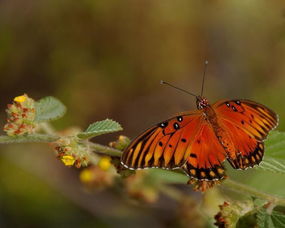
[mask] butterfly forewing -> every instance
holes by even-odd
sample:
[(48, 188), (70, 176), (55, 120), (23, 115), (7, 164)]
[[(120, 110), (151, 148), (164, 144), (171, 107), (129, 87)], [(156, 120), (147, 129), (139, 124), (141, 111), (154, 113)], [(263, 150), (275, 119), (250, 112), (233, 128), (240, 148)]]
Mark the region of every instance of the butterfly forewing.
[(231, 100), (227, 101), (220, 101), (213, 105), (213, 107), (218, 117), (221, 118), (226, 119), (235, 125), (241, 128), (251, 136), (261, 141), (265, 139), (268, 135), (269, 131), (276, 127), (278, 123), (278, 116), (271, 110), (265, 106), (249, 100)]
[(245, 169), (260, 163), (264, 153), (264, 146), (263, 141), (268, 135), (269, 131), (276, 127), (278, 123), (278, 117), (273, 111), (263, 105), (247, 100), (231, 100), (227, 101), (220, 101), (213, 105), (215, 111), (218, 118), (219, 125), (222, 130), (218, 133), (218, 137), (221, 143), (227, 152), (228, 156), (228, 160), (233, 167), (239, 169)]
[(190, 145), (198, 131), (202, 120), (202, 112), (199, 111), (180, 114), (149, 129), (132, 141), (132, 142), (125, 150), (121, 159), (121, 163), (126, 167), (132, 169), (139, 169), (157, 167), (171, 169), (181, 167), (186, 161), (190, 153), (187, 149), (188, 145)]

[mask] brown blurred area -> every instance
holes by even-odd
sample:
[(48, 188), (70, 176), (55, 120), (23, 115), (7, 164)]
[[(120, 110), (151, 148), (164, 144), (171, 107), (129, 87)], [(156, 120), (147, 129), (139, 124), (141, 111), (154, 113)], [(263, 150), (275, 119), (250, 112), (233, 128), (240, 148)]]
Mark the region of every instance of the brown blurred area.
[[(66, 117), (54, 123), (57, 130), (70, 126), (87, 127), (89, 123), (107, 118), (111, 118), (121, 123), (124, 128), (123, 134), (132, 138), (147, 127), (176, 113), (196, 108), (192, 97), (159, 84), (161, 78), (194, 93), (200, 93), (205, 58), (209, 61), (205, 87), (205, 95), (212, 102), (224, 98), (245, 98), (254, 100), (269, 106), (280, 115), (280, 130), (284, 130), (285, 125), (282, 118), (285, 114), (284, 104), (285, 96), (285, 4), (283, 0), (265, 1), (256, 0), (250, 1), (189, 1), (153, 0), (135, 1), (130, 0), (118, 1), (113, 0), (101, 1), (88, 0), (76, 1), (61, 0), (13, 1), (1, 0), (0, 5), (0, 90), (1, 124), (4, 125), (6, 104), (11, 102), (13, 97), (25, 93), (36, 99), (49, 95), (59, 98), (69, 108)], [(107, 227), (133, 225), (138, 227), (152, 224), (157, 227), (165, 227), (167, 223), (167, 216), (158, 216), (162, 213), (171, 214), (176, 209), (172, 201), (165, 199), (156, 205), (152, 205), (151, 209), (126, 205), (119, 196), (111, 192), (88, 194), (81, 190), (76, 171), (64, 167), (55, 160), (49, 147), (15, 146), (1, 146), (0, 201), (0, 225), (6, 226), (39, 227), (64, 226), (68, 224), (72, 227)], [(97, 142), (106, 144), (115, 139), (116, 134), (98, 137)], [(135, 211), (129, 219), (127, 215), (131, 211)], [(65, 179), (69, 188), (62, 186)], [(48, 174), (53, 170), (52, 177)], [(190, 188), (185, 191), (191, 192)]]

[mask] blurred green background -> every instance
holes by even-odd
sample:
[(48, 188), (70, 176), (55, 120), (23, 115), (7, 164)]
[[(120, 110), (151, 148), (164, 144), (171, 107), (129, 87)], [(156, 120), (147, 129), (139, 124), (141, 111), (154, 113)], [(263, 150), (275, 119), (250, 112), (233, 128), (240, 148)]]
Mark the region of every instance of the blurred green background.
[[(4, 125), (6, 104), (11, 102), (13, 97), (25, 93), (36, 99), (49, 95), (57, 96), (68, 108), (66, 116), (54, 124), (59, 130), (72, 125), (85, 128), (89, 123), (109, 117), (120, 122), (124, 128), (123, 134), (132, 138), (146, 128), (178, 112), (196, 108), (193, 98), (175, 90), (159, 85), (161, 79), (171, 82), (194, 93), (199, 93), (201, 85), (204, 60), (209, 59), (208, 71), (206, 77), (205, 94), (211, 102), (224, 98), (245, 98), (254, 100), (269, 106), (280, 115), (280, 130), (284, 130), (285, 70), (285, 4), (283, 0), (218, 1), (166, 0), (160, 1), (146, 0), (140, 1), (126, 0), (120, 1), (110, 0), (102, 1), (90, 0), (72, 1), (62, 0), (14, 1), (2, 0), (0, 4), (0, 62), (1, 124)], [(0, 227), (118, 227), (133, 226), (137, 227), (149, 225), (164, 227), (169, 224), (175, 211), (175, 203), (168, 199), (163, 198), (157, 203), (151, 206), (131, 205), (125, 202), (120, 195), (110, 190), (92, 194), (85, 191), (80, 184), (77, 170), (66, 168), (56, 160), (51, 149), (42, 145), (0, 146)], [(97, 142), (105, 144), (115, 139), (116, 134), (98, 137)], [(191, 193), (191, 187), (184, 191)]]

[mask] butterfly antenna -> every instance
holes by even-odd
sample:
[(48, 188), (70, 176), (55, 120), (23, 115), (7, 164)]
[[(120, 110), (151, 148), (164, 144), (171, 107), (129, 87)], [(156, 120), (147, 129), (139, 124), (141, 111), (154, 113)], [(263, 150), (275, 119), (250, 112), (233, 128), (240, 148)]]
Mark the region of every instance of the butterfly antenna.
[(198, 96), (188, 91), (175, 86), (169, 83), (162, 80), (161, 79), (160, 84), (162, 84), (167, 85), (171, 87), (186, 93), (196, 97), (198, 97)]
[(204, 82), (207, 68), (208, 63), (207, 59), (204, 64), (204, 69), (203, 78), (201, 92), (201, 97), (202, 97), (204, 89)]

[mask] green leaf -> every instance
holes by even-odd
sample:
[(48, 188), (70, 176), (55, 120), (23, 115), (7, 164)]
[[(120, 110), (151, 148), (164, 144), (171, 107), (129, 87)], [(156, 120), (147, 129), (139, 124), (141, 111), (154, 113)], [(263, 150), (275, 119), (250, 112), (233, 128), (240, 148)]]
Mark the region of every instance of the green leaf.
[(35, 121), (40, 122), (45, 121), (49, 121), (57, 119), (61, 117), (65, 114), (66, 110), (66, 107), (57, 99), (53, 97), (49, 96), (47, 97), (45, 97), (36, 102), (35, 109), (36, 107), (36, 114)]
[(273, 210), (271, 214), (269, 214), (264, 208), (260, 210), (259, 210), (257, 214), (257, 221), (258, 227), (263, 228), (276, 228), (285, 227), (285, 215), (280, 212), (276, 211)]
[(30, 134), (32, 135), (14, 136), (0, 136), (0, 144), (20, 143), (38, 142), (51, 142), (56, 141), (59, 137), (57, 136), (41, 134)]
[(240, 217), (236, 225), (236, 228), (242, 228), (255, 227), (256, 223), (256, 213), (253, 213), (249, 212), (247, 213), (243, 216)]
[(284, 132), (274, 131), (269, 134), (268, 138), (265, 142), (266, 148), (266, 156), (273, 157), (271, 158), (281, 159), (285, 160), (285, 152), (284, 154), (285, 148), (285, 134)]
[(78, 134), (77, 136), (82, 139), (85, 139), (94, 137), (100, 135), (114, 132), (119, 131), (123, 130), (122, 129), (121, 125), (115, 121), (108, 119), (105, 120), (96, 122), (90, 125), (89, 126), (85, 131)]
[(284, 169), (285, 161), (285, 133), (283, 132), (273, 131), (265, 142), (265, 154), (263, 160), (258, 167), (257, 165), (252, 169), (248, 169), (245, 171), (236, 170), (229, 167), (227, 171), (228, 176), (234, 181), (239, 182), (256, 190), (264, 193), (276, 196), (285, 198), (285, 182), (283, 181), (285, 172), (285, 167)]
[(265, 154), (264, 158), (262, 162), (258, 168), (268, 171), (285, 174), (285, 133), (281, 132), (275, 131), (269, 135), (268, 140), (265, 141)]

